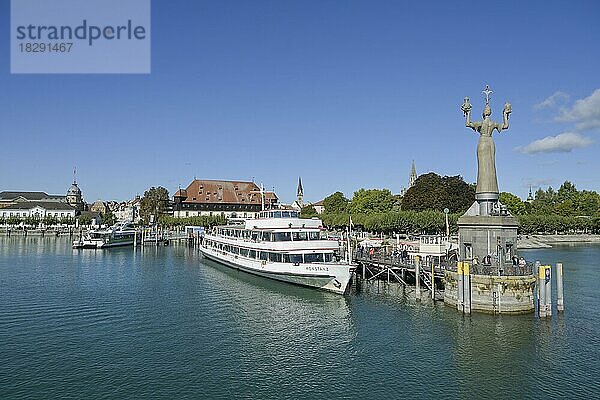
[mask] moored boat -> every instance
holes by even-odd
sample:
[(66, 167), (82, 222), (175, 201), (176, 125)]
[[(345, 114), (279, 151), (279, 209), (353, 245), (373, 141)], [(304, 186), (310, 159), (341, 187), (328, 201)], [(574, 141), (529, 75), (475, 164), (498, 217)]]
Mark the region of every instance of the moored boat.
[(323, 228), (321, 219), (300, 219), (297, 211), (281, 210), (260, 211), (257, 218), (245, 220), (243, 224), (214, 227), (204, 235), (200, 250), (205, 257), (229, 267), (271, 279), (343, 294), (348, 289), (354, 267), (347, 262), (337, 260), (335, 254), (339, 247), (338, 241), (327, 240), (320, 235)]
[(133, 245), (134, 243), (137, 230), (132, 223), (120, 223), (109, 228), (91, 231), (83, 237), (73, 242), (73, 248), (105, 248), (112, 247)]

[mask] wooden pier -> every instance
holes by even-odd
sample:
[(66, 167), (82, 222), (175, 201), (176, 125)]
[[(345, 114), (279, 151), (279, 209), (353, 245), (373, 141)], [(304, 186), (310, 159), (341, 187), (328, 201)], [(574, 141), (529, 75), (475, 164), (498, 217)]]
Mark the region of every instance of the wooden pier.
[(443, 300), (443, 282), (445, 266), (428, 261), (425, 262), (418, 256), (407, 258), (403, 258), (399, 256), (385, 255), (356, 255), (353, 259), (354, 263), (358, 264), (356, 271), (357, 282), (384, 281), (388, 284), (392, 282), (399, 283), (406, 287), (414, 288), (415, 293), (417, 300), (421, 299), (421, 289), (429, 292), (432, 300)]

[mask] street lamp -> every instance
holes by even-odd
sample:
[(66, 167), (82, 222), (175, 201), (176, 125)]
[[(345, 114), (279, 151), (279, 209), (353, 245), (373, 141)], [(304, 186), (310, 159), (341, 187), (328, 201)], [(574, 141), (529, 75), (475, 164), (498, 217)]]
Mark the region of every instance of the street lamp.
[(446, 231), (446, 235), (448, 239), (446, 240), (449, 240), (449, 227), (448, 216), (449, 210), (448, 208), (444, 208), (443, 213), (444, 211), (445, 217)]

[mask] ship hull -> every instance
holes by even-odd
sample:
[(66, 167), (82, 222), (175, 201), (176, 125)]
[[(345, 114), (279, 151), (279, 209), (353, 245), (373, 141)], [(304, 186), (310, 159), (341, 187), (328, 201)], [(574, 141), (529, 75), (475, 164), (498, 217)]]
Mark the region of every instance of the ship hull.
[(255, 275), (274, 280), (336, 293), (340, 294), (344, 294), (348, 289), (352, 274), (353, 268), (340, 264), (303, 264), (297, 265), (256, 260), (252, 260), (231, 254), (221, 252), (211, 248), (201, 247), (200, 251), (206, 258), (231, 268)]

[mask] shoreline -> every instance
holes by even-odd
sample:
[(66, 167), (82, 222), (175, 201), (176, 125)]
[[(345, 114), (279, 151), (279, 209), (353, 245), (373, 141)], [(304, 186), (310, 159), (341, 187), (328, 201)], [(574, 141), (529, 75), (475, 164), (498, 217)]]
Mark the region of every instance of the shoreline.
[(568, 244), (600, 244), (600, 235), (588, 234), (571, 234), (559, 235), (551, 234), (549, 235), (522, 235), (518, 240), (517, 249), (530, 249), (551, 248), (555, 245)]

